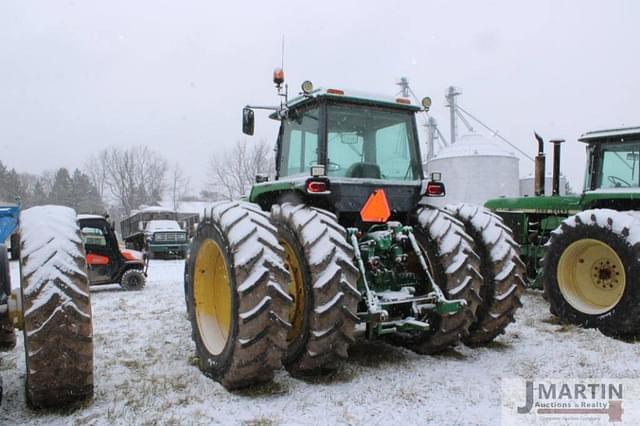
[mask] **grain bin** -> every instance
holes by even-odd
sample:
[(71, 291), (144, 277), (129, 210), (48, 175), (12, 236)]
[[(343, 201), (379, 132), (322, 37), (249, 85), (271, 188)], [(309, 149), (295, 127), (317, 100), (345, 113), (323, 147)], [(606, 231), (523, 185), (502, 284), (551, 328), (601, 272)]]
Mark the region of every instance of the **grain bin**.
[(519, 159), (510, 151), (493, 138), (474, 133), (460, 136), (455, 144), (448, 146), (442, 150), (431, 160), (426, 163), (427, 172), (442, 172), (442, 177), (446, 187), (446, 197), (431, 200), (440, 205), (463, 202), (482, 205), (488, 199), (500, 197), (516, 197), (520, 194), (519, 179)]

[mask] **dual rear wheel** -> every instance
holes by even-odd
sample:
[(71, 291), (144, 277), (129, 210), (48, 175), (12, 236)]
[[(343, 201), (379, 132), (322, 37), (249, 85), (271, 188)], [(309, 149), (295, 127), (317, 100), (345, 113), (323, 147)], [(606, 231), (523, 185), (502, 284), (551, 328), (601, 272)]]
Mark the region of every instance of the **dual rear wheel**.
[[(359, 321), (357, 309), (362, 297), (358, 289), (359, 272), (355, 266), (353, 248), (346, 240), (346, 231), (332, 213), (309, 206), (288, 204), (274, 205), (269, 215), (255, 205), (242, 202), (222, 202), (213, 206), (210, 216), (197, 230), (185, 271), (185, 291), (188, 311), (201, 369), (229, 389), (271, 380), (274, 371), (282, 365), (292, 374), (298, 376), (312, 375), (334, 371), (348, 355), (348, 346), (354, 342), (355, 328)], [(432, 328), (426, 332), (395, 334), (395, 341), (421, 353), (437, 353), (469, 337), (473, 325), (480, 323), (476, 314), (482, 303), (481, 259), (474, 251), (473, 242), (464, 229), (464, 225), (444, 210), (424, 208), (417, 213), (415, 232), (435, 278), (448, 299), (465, 299), (468, 303), (462, 311), (430, 318)]]

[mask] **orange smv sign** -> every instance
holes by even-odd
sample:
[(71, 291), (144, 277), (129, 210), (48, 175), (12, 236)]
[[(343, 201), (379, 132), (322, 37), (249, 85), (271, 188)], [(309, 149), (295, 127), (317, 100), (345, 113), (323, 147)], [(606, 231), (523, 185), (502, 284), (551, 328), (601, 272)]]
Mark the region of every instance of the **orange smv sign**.
[(360, 212), (360, 216), (363, 222), (376, 223), (383, 223), (387, 221), (391, 215), (390, 207), (389, 206), (386, 195), (383, 189), (377, 189), (372, 192)]

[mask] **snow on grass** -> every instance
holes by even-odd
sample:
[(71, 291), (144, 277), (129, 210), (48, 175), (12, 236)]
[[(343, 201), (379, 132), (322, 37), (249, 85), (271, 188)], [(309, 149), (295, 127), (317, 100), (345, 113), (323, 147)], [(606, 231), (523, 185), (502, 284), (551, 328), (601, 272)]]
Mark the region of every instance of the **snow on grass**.
[[(583, 378), (587, 377), (632, 378), (640, 376), (640, 345), (609, 339), (598, 332), (558, 324), (548, 312), (548, 307), (538, 292), (528, 292), (523, 298), (524, 307), (518, 311), (516, 322), (488, 348), (472, 349), (462, 346), (438, 356), (424, 356), (383, 343), (360, 340), (350, 350), (350, 359), (339, 372), (330, 377), (304, 381), (292, 378), (284, 371), (278, 372), (272, 384), (239, 392), (230, 392), (198, 371), (185, 310), (182, 278), (183, 262), (151, 260), (149, 283), (142, 292), (125, 292), (116, 286), (92, 288), (95, 348), (95, 400), (71, 413), (36, 412), (26, 407), (24, 393), (24, 361), (22, 335), (18, 335), (18, 346), (14, 351), (0, 355), (0, 371), (4, 380), (4, 394), (0, 415), (0, 424), (106, 425), (117, 424), (406, 424), (500, 424), (500, 378)], [(13, 283), (17, 285), (18, 269), (16, 262), (12, 262)]]

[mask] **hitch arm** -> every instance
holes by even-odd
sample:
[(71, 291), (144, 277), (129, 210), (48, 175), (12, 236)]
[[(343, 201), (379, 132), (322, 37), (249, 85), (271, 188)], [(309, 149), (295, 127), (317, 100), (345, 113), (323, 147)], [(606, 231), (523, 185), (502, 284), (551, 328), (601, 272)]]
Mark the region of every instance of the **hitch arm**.
[(356, 233), (357, 229), (350, 228), (349, 231), (350, 241), (353, 248), (356, 260), (361, 276), (363, 284), (365, 288), (365, 301), (370, 315), (378, 317), (384, 322), (388, 317), (387, 311), (381, 308), (376, 297), (372, 292), (369, 287), (366, 276), (366, 271), (360, 250)]
[(447, 305), (456, 304), (463, 306), (467, 305), (467, 301), (463, 299), (456, 299), (448, 300), (438, 285), (437, 285), (430, 272), (428, 266), (420, 248), (410, 227), (406, 227), (405, 231), (408, 237), (412, 247), (429, 282), (432, 288), (432, 292), (435, 297), (438, 304), (443, 304)]

